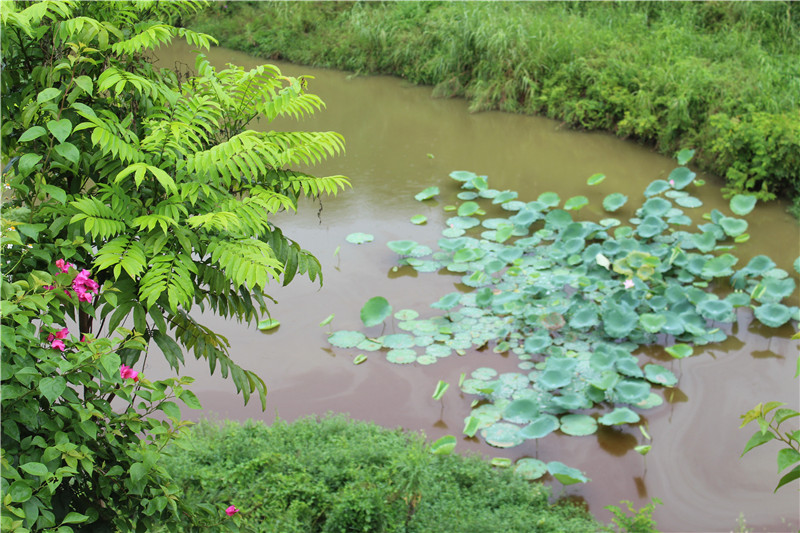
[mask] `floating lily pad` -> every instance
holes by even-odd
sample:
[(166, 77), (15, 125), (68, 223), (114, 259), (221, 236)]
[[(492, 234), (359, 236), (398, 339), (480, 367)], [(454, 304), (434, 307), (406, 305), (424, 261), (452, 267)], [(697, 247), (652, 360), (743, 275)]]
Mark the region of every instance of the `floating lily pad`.
[(681, 197), (675, 199), (677, 204), (683, 207), (688, 208), (695, 208), (699, 207), (703, 205), (702, 201), (695, 197), (689, 196)]
[(374, 236), (370, 234), (357, 232), (356, 233), (352, 233), (346, 236), (345, 240), (351, 243), (356, 244), (361, 244), (371, 242), (374, 240)]
[(771, 327), (780, 327), (792, 318), (793, 313), (793, 309), (779, 303), (768, 303), (755, 308), (754, 315), (762, 323)]
[(607, 426), (634, 423), (638, 422), (640, 420), (640, 416), (636, 413), (628, 408), (624, 407), (620, 407), (615, 409), (610, 413), (604, 415), (598, 419), (599, 423)]
[(416, 362), (422, 365), (428, 365), (433, 364), (438, 360), (435, 356), (423, 354), (424, 355), (421, 355), (416, 358)]
[(418, 214), (416, 215), (415, 215), (410, 218), (410, 222), (416, 225), (421, 225), (426, 223), (428, 218), (423, 215), (419, 214)]
[(649, 364), (644, 367), (645, 378), (650, 382), (669, 387), (674, 386), (678, 381), (676, 376), (669, 370), (659, 365), (653, 364)]
[(696, 151), (692, 149), (682, 149), (676, 154), (676, 158), (679, 165), (686, 165), (693, 157)]
[(665, 348), (665, 351), (673, 357), (680, 359), (691, 356), (693, 353), (693, 348), (689, 345), (680, 343), (669, 347)]
[(417, 359), (417, 355), (416, 351), (412, 349), (402, 348), (393, 349), (388, 352), (386, 356), (388, 361), (397, 364), (407, 364), (415, 362)]
[(454, 238), (459, 237), (465, 234), (465, 230), (459, 228), (451, 227), (446, 229), (442, 231), (442, 235), (449, 238)]
[(447, 357), (452, 354), (452, 348), (448, 346), (440, 344), (433, 344), (426, 347), (426, 354), (439, 358)]
[(499, 373), (495, 369), (488, 367), (482, 367), (475, 370), (471, 373), (471, 376), (476, 379), (487, 380), (494, 378)]
[(413, 347), (415, 344), (414, 338), (408, 334), (399, 333), (399, 334), (384, 335), (382, 343), (386, 348), (395, 348), (400, 349)]
[(619, 193), (612, 193), (605, 197), (602, 203), (604, 209), (609, 212), (613, 212), (616, 211), (626, 203), (628, 199), (626, 195)]
[(756, 205), (757, 199), (755, 196), (738, 194), (732, 197), (730, 201), (730, 208), (733, 213), (740, 216), (744, 216), (750, 213)]
[(399, 320), (404, 321), (414, 320), (419, 317), (419, 313), (415, 310), (411, 309), (402, 309), (394, 313), (394, 317)]
[(524, 441), (524, 437), (520, 435), (520, 428), (512, 424), (499, 422), (482, 430), (481, 434), (488, 444), (501, 448), (506, 448), (516, 446), (520, 444)]
[(654, 197), (649, 199), (642, 205), (642, 211), (645, 216), (653, 216), (658, 217), (667, 213), (672, 206), (671, 202), (663, 198), (658, 197)]
[(272, 330), (280, 325), (279, 321), (275, 319), (266, 319), (258, 322), (258, 329), (262, 331)]
[(735, 319), (735, 315), (733, 305), (729, 302), (725, 300), (719, 300), (710, 299), (700, 302), (696, 307), (697, 312), (704, 318), (720, 322), (733, 322)]
[(355, 347), (365, 340), (366, 336), (362, 333), (357, 331), (339, 330), (328, 337), (328, 342), (334, 346), (341, 348), (351, 348)]
[(541, 478), (547, 471), (547, 466), (543, 461), (533, 458), (523, 458), (516, 461), (514, 472), (529, 481), (532, 481)]
[(569, 435), (578, 436), (583, 436), (590, 435), (596, 432), (598, 426), (596, 420), (592, 417), (588, 415), (578, 414), (562, 415), (560, 422), (560, 427), (561, 431)]
[(380, 343), (376, 342), (369, 339), (365, 339), (355, 346), (358, 350), (371, 352), (380, 350), (384, 346)]
[(549, 434), (558, 429), (560, 425), (558, 419), (554, 416), (546, 414), (539, 416), (526, 426), (519, 430), (519, 435), (527, 439), (534, 439), (541, 438)]
[(367, 328), (381, 323), (391, 314), (392, 308), (391, 306), (385, 298), (381, 296), (376, 296), (369, 299), (362, 308), (360, 313), (362, 321)]
[(468, 217), (468, 216), (476, 213), (480, 208), (479, 204), (473, 201), (467, 201), (458, 207), (457, 214), (461, 217)]
[(691, 183), (697, 175), (686, 167), (681, 166), (673, 170), (670, 174), (668, 179), (672, 183), (672, 187), (679, 190), (683, 189)]
[(606, 176), (605, 175), (600, 173), (596, 173), (591, 176), (587, 179), (587, 184), (591, 186), (598, 184), (605, 180)]
[(395, 241), (391, 241), (387, 242), (387, 245), (391, 250), (400, 255), (408, 255), (418, 246), (417, 242), (410, 240), (399, 240)]
[(663, 180), (655, 180), (650, 183), (646, 189), (645, 188), (644, 195), (647, 197), (651, 197), (661, 193), (670, 189), (671, 187), (667, 181)]
[(547, 462), (547, 468), (550, 474), (563, 484), (568, 485), (579, 483), (586, 483), (591, 480), (585, 476), (581, 471), (567, 466), (560, 462), (556, 461)]
[(459, 304), (461, 298), (461, 294), (457, 292), (453, 292), (455, 293), (450, 293), (441, 298), (440, 300), (432, 304), (431, 303), (431, 307), (440, 309), (444, 310), (448, 310)]
[(503, 204), (515, 199), (518, 197), (518, 192), (506, 190), (501, 192), (494, 197), (492, 203), (495, 204)]
[(476, 218), (468, 216), (458, 216), (449, 218), (446, 222), (448, 226), (452, 228), (465, 229), (469, 229), (476, 226), (480, 225), (480, 220)]
[(534, 399), (523, 398), (511, 402), (506, 408), (503, 414), (503, 418), (511, 422), (518, 423), (528, 423), (540, 415), (540, 411), (538, 403)]
[(560, 198), (558, 194), (554, 192), (543, 192), (536, 200), (547, 207), (553, 207), (557, 206), (560, 202)]
[(580, 209), (585, 206), (590, 202), (586, 196), (576, 196), (570, 198), (566, 201), (564, 205), (564, 209), (569, 210), (576, 210)]

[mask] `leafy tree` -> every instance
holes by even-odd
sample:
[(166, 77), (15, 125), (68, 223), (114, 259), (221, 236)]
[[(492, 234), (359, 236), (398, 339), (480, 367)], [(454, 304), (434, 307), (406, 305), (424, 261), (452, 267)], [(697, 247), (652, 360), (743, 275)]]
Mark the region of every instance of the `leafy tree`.
[[(300, 196), (334, 195), (350, 183), (343, 175), (317, 178), (290, 168), (312, 165), (343, 150), (343, 138), (335, 132), (256, 132), (245, 127), (255, 117), (304, 116), (325, 105), (317, 96), (306, 92), (306, 79), (283, 76), (275, 66), (264, 65), (248, 71), (233, 66), (218, 72), (198, 53), (195, 74), (183, 80), (174, 72), (154, 67), (149, 52), (177, 37), (205, 49), (216, 40), (209, 36), (159, 22), (198, 9), (195, 2), (46, 2), (32, 3), (19, 12), (12, 2), (3, 5), (2, 156), (14, 166), (8, 172), (12, 198), (4, 207), (4, 219), (17, 229), (21, 246), (7, 252), (6, 276), (43, 267), (61, 256), (84, 265), (93, 265), (100, 282), (113, 279), (115, 288), (96, 302), (99, 312), (93, 316), (88, 306), (81, 308), (80, 333), (115, 329), (132, 315), (133, 330), (156, 343), (174, 369), (181, 367), (184, 349), (208, 361), (212, 374), (218, 364), (224, 377), (229, 374), (246, 401), (256, 391), (264, 405), (266, 389), (263, 379), (233, 362), (227, 340), (196, 320), (191, 311), (206, 308), (222, 316), (253, 323), (267, 310), (267, 284), (272, 279), (287, 285), (298, 273), (322, 281), (320, 263), (270, 221), (268, 216), (282, 210), (295, 210)], [(133, 367), (145, 350), (123, 349), (123, 363)]]
[[(230, 377), (246, 402), (255, 391), (265, 405), (265, 381), (232, 361), (227, 340), (199, 322), (192, 314), (199, 309), (253, 324), (268, 308), (267, 282), (288, 283), (298, 274), (322, 281), (320, 262), (271, 222), (270, 214), (297, 208), (299, 198), (333, 195), (350, 184), (344, 176), (317, 178), (291, 168), (314, 164), (343, 150), (343, 137), (333, 132), (257, 132), (246, 128), (253, 118), (299, 117), (320, 110), (324, 102), (306, 91), (306, 79), (285, 77), (273, 66), (216, 70), (198, 53), (194, 74), (184, 77), (153, 65), (152, 51), (178, 37), (203, 49), (216, 42), (212, 37), (164, 23), (199, 9), (201, 2), (90, 2), (46, 1), (31, 3), (3, 2), (0, 7), (2, 59), (1, 135), (3, 171), (1, 312), (2, 398), (2, 531), (147, 530), (160, 523), (208, 529), (235, 528), (238, 519), (221, 512), (228, 503), (212, 502), (188, 507), (181, 502), (179, 490), (158, 461), (163, 449), (184, 426), (175, 398), (196, 409), (200, 403), (186, 388), (191, 378), (148, 379), (134, 371), (154, 341), (174, 369), (179, 370), (187, 351)], [(152, 418), (157, 409), (167, 418)]]

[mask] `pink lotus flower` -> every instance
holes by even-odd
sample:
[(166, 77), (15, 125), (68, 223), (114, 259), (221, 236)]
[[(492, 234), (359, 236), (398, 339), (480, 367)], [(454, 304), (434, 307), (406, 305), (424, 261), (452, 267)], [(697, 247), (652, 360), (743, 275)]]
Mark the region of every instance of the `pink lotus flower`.
[(62, 339), (66, 338), (69, 334), (69, 331), (66, 327), (54, 334), (49, 334), (47, 339), (51, 344), (51, 348), (58, 349), (63, 352), (65, 349), (65, 345)]
[(626, 289), (630, 289), (634, 287), (634, 281), (631, 279), (626, 279), (624, 283), (624, 288)]
[(138, 372), (127, 366), (123, 364), (120, 368), (120, 376), (124, 379), (132, 379), (136, 382), (140, 381), (138, 377)]
[(669, 185), (674, 187), (675, 184), (674, 180), (670, 179), (669, 181)]
[(232, 516), (240, 511), (239, 510), (239, 509), (232, 505), (225, 510), (225, 512), (228, 516)]

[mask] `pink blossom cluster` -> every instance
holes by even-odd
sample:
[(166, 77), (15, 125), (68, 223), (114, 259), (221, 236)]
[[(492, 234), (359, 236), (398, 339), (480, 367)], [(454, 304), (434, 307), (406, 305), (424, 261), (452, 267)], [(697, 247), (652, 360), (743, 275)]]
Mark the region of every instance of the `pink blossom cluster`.
[(136, 382), (140, 381), (139, 380), (138, 375), (138, 371), (132, 370), (134, 369), (123, 364), (120, 368), (120, 375), (122, 379), (132, 379)]
[[(79, 302), (90, 302), (99, 288), (99, 284), (90, 278), (91, 273), (89, 270), (83, 269), (75, 278), (72, 283), (72, 288), (78, 296)], [(62, 273), (67, 273), (70, 268), (76, 268), (75, 264), (67, 262), (63, 259), (57, 259), (56, 265), (60, 271), (55, 274), (57, 276)], [(55, 288), (53, 284), (44, 288), (51, 290)], [(65, 294), (71, 296), (70, 290), (64, 290)]]
[(225, 512), (228, 516), (232, 516), (240, 511), (240, 510), (233, 505), (230, 505), (225, 511)]
[(65, 345), (62, 339), (66, 338), (69, 334), (69, 330), (66, 328), (64, 328), (54, 334), (49, 334), (47, 339), (51, 344), (51, 348), (58, 349), (63, 352), (65, 349)]

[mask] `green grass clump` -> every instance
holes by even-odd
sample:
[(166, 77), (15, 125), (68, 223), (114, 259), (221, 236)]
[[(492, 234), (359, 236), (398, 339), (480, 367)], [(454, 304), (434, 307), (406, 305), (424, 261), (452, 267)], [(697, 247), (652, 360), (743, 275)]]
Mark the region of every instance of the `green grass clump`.
[(242, 425), (230, 422), (220, 426), (204, 422), (194, 427), (180, 447), (173, 447), (163, 460), (192, 503), (235, 504), (245, 529), (261, 532), (299, 533), (326, 532), (409, 532), (473, 531), (534, 532), (595, 532), (602, 527), (582, 508), (573, 505), (548, 503), (549, 491), (543, 485), (526, 481), (509, 470), (496, 470), (478, 457), (433, 455), (420, 435), (382, 428), (374, 424), (354, 421), (341, 415), (303, 419), (290, 424), (280, 421), (270, 426), (253, 422)]
[(695, 163), (726, 178), (730, 191), (750, 191), (763, 199), (800, 197), (800, 6), (790, 2), (231, 2), (215, 5), (190, 23), (193, 27), (220, 37), (221, 44), (263, 57), (367, 73), (394, 74), (420, 84), (434, 85), (437, 96), (465, 96), (474, 111), (493, 109), (550, 116), (578, 128), (606, 130), (656, 146), (663, 153), (670, 155), (682, 148), (697, 148)]

